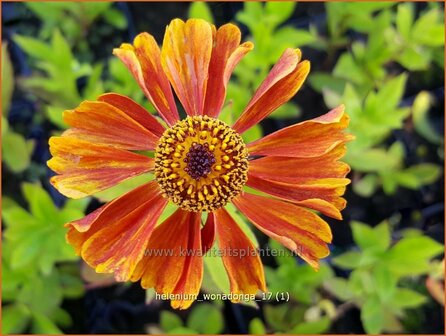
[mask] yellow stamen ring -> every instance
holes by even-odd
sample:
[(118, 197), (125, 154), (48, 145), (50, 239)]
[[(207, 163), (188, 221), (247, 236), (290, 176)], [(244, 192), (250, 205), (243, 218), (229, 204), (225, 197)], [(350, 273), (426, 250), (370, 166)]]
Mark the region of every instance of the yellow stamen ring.
[(212, 211), (224, 206), (234, 197), (240, 193), (247, 180), (248, 162), (248, 152), (241, 136), (222, 121), (205, 116), (192, 116), (180, 121), (165, 131), (158, 143), (155, 153), (155, 175), (164, 196), (183, 209), (189, 211)]

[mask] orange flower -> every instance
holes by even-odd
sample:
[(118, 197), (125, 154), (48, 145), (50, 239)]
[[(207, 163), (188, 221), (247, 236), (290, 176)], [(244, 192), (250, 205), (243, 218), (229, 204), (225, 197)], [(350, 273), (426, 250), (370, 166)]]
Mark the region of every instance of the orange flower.
[[(217, 119), (225, 100), (227, 84), (235, 66), (254, 46), (249, 42), (240, 44), (241, 34), (236, 26), (228, 23), (218, 29), (203, 20), (193, 19), (186, 22), (176, 19), (167, 27), (161, 51), (152, 35), (145, 33), (136, 36), (133, 45), (123, 44), (113, 52), (127, 67), (166, 124), (162, 123), (130, 98), (113, 93), (104, 94), (95, 101), (84, 101), (75, 110), (64, 111), (64, 120), (72, 127), (59, 137), (52, 137), (49, 142), (53, 157), (47, 165), (58, 174), (51, 179), (52, 184), (66, 197), (81, 198), (111, 187), (131, 177), (148, 172), (154, 172), (154, 179), (105, 205), (83, 218), (68, 224), (67, 240), (84, 260), (98, 272), (113, 273), (118, 281), (140, 281), (144, 288), (154, 288), (158, 293), (176, 295), (171, 306), (182, 309), (189, 307), (200, 290), (203, 274), (203, 255), (217, 240), (220, 251), (253, 251), (255, 247), (224, 208), (230, 201), (261, 231), (297, 253), (317, 270), (319, 259), (330, 254), (327, 245), (332, 239), (329, 225), (312, 210), (339, 219), (346, 204), (342, 196), (349, 181), (345, 177), (349, 170), (349, 166), (339, 160), (345, 153), (345, 143), (352, 137), (343, 133), (349, 121), (342, 105), (320, 117), (285, 128), (246, 145), (240, 135), (262, 120), (295, 95), (309, 73), (310, 62), (301, 60), (300, 50), (286, 49), (239, 118), (232, 127)], [(222, 259), (230, 280), (231, 292), (235, 294), (252, 294), (266, 290), (263, 269), (259, 256), (249, 252), (244, 258), (222, 252)], [(157, 223), (168, 201), (177, 204), (178, 210), (161, 224)], [(180, 120), (171, 86), (188, 116)], [(259, 190), (258, 195), (243, 191), (246, 186)], [(154, 151), (154, 158), (144, 155), (139, 151)], [(207, 212), (207, 219), (203, 225), (201, 212)], [(171, 252), (146, 254), (147, 250)], [(181, 249), (192, 251), (182, 255)]]

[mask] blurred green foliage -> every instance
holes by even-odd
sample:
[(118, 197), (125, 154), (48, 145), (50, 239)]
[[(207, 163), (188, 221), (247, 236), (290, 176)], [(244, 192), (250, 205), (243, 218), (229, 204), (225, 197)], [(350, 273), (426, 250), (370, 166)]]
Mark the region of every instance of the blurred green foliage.
[[(403, 145), (395, 142), (386, 150), (387, 140), (393, 131), (403, 128), (405, 121), (412, 113), (416, 131), (425, 136), (429, 133), (428, 140), (438, 144), (443, 144), (443, 138), (432, 127), (427, 119), (427, 115), (430, 103), (423, 92), (415, 101), (413, 107), (407, 104), (401, 105), (407, 82), (407, 73), (396, 74), (394, 70), (389, 72), (389, 64), (398, 63), (410, 71), (430, 70), (432, 61), (444, 70), (444, 16), (439, 4), (433, 3), (415, 19), (414, 4), (408, 3), (395, 4), (387, 2), (361, 4), (357, 3), (342, 4), (327, 2), (328, 26), (332, 39), (323, 44), (329, 56), (334, 54), (341, 48), (348, 46), (350, 50), (344, 51), (339, 57), (331, 74), (322, 72), (310, 74), (310, 82), (313, 88), (323, 93), (324, 99), (329, 108), (344, 103), (351, 119), (349, 130), (357, 138), (348, 145), (348, 153), (345, 159), (357, 173), (364, 173), (357, 184), (353, 184), (353, 190), (363, 197), (371, 196), (381, 185), (387, 194), (395, 193), (398, 186), (417, 189), (438, 179), (441, 173), (441, 167), (431, 164), (423, 163), (410, 167), (405, 167), (404, 162), (405, 155)], [(366, 42), (360, 41), (352, 42), (343, 35), (348, 29), (367, 35)]]
[(30, 165), (30, 159), (34, 146), (34, 142), (31, 140), (26, 140), (24, 136), (10, 129), (8, 122), (8, 116), (15, 83), (15, 80), (12, 66), (7, 49), (7, 44), (3, 44), (2, 47), (2, 126), (1, 130), (2, 138), (2, 159), (10, 170), (15, 173), (19, 173), (25, 170)]
[(2, 207), (2, 216), (6, 228), (3, 237), (2, 260), (2, 295), (4, 307), (2, 329), (3, 333), (22, 333), (30, 328), (33, 333), (62, 333), (58, 326), (65, 327), (71, 325), (71, 316), (60, 307), (63, 298), (75, 298), (83, 295), (83, 284), (79, 277), (79, 269), (75, 263), (78, 259), (73, 250), (65, 241), (65, 223), (83, 217), (85, 208), (88, 200), (69, 200), (62, 209), (56, 208), (48, 193), (38, 184), (23, 183), (22, 192), (27, 203), (28, 211), (9, 198), (3, 196)]
[[(204, 304), (197, 305), (192, 308), (185, 324), (180, 317), (174, 313), (169, 311), (162, 311), (160, 315), (160, 331), (167, 334), (219, 334), (223, 332), (224, 328), (224, 319), (221, 310), (221, 304), (217, 303), (213, 304), (209, 303), (202, 303)], [(156, 330), (148, 330), (152, 332)]]
[[(246, 39), (253, 42), (255, 46), (253, 50), (244, 57), (234, 71), (235, 79), (231, 80), (228, 86), (227, 95), (229, 99), (228, 110), (232, 117), (229, 122), (236, 120), (247, 105), (255, 90), (268, 73), (271, 67), (277, 60), (285, 49), (301, 47), (315, 41), (317, 37), (311, 32), (282, 24), (290, 18), (294, 11), (296, 3), (292, 2), (275, 3), (271, 2), (265, 4), (254, 2), (245, 2), (243, 10), (239, 11), (236, 16), (237, 21), (247, 26), (250, 34)], [(299, 108), (296, 104), (288, 103), (282, 106), (271, 114), (272, 118), (288, 119), (299, 116)], [(262, 133), (259, 124), (243, 134), (245, 141), (250, 142), (261, 137)], [(225, 114), (221, 117), (225, 120)]]
[(92, 27), (95, 22), (101, 19), (108, 25), (115, 29), (121, 30), (127, 28), (127, 21), (122, 12), (112, 7), (113, 2), (96, 2), (92, 1), (87, 4), (80, 2), (68, 2), (60, 1), (58, 2), (25, 2), (26, 7), (30, 10), (39, 18), (42, 23), (42, 27), (39, 32), (39, 39), (47, 39), (53, 36), (55, 30), (61, 29), (62, 34), (66, 37), (69, 45), (76, 48), (80, 53), (90, 53), (90, 47), (86, 38)]
[[(297, 2), (246, 2), (235, 17), (235, 22), (249, 33), (243, 38), (254, 42), (255, 48), (238, 65), (228, 87), (228, 98), (220, 118), (231, 124), (242, 112), (257, 87), (286, 48), (304, 48), (304, 54), (319, 53), (324, 55), (324, 64), (314, 64), (307, 85), (322, 96), (328, 109), (343, 103), (351, 119), (349, 130), (357, 139), (350, 143), (345, 159), (352, 167), (352, 189), (359, 197), (372, 198), (382, 189), (386, 195), (395, 195), (400, 187), (416, 190), (437, 181), (442, 173), (441, 165), (429, 162), (425, 147), (419, 146), (416, 163), (407, 159), (409, 149), (394, 133), (403, 130), (423, 139), (442, 161), (444, 138), (432, 122), (431, 110), (440, 104), (437, 97), (424, 88), (436, 72), (444, 72), (444, 8), (438, 3), (428, 3), (420, 13), (414, 3), (374, 2), (325, 2), (326, 20), (322, 26), (312, 25), (307, 28), (297, 28), (293, 20)], [(422, 278), (427, 276), (439, 279), (439, 262), (433, 259), (443, 253), (443, 246), (414, 229), (400, 230), (398, 222), (390, 218), (377, 226), (352, 221), (351, 225), (355, 246), (322, 264), (319, 272), (314, 272), (309, 266), (298, 263), (296, 257), (280, 255), (274, 258), (275, 266), (264, 267), (269, 291), (273, 293), (289, 293), (289, 302), (246, 302), (242, 304), (261, 310), (261, 314), (250, 321), (248, 327), (251, 334), (279, 333), (308, 334), (329, 332), (332, 325), (352, 308), (360, 309), (362, 324), (367, 333), (404, 332), (411, 313), (429, 301)], [(61, 111), (76, 107), (83, 99), (94, 99), (104, 92), (111, 91), (126, 95), (155, 112), (126, 68), (114, 57), (95, 60), (91, 43), (96, 35), (93, 28), (99, 24), (119, 31), (127, 27), (126, 17), (110, 2), (32, 2), (24, 4), (42, 24), (35, 36), (15, 35), (12, 40), (26, 53), (33, 72), (28, 78), (15, 78), (6, 43), (2, 47), (2, 156), (7, 172), (34, 182), (31, 163), (34, 141), (27, 139), (22, 129), (8, 126), (8, 115), (14, 90), (19, 86), (36, 104), (38, 110), (32, 122), (42, 123), (48, 120), (60, 131), (66, 128)], [(80, 297), (84, 290), (73, 250), (65, 241), (64, 223), (82, 217), (89, 201), (68, 201), (58, 209), (46, 191), (36, 183), (22, 183), (23, 201), (20, 194), (3, 196), (2, 215), (5, 226), (2, 255), (3, 295), (3, 333), (60, 333), (71, 324), (71, 316), (61, 308), (62, 300)], [(186, 316), (167, 310), (161, 312), (159, 325), (149, 327), (149, 332), (175, 334), (218, 334), (226, 331), (222, 302), (196, 303)], [(229, 293), (229, 283), (221, 258), (206, 255), (203, 291), (211, 293)], [(95, 195), (102, 202), (108, 201), (148, 180), (150, 176), (142, 175)], [(270, 117), (277, 120), (297, 119), (304, 111), (292, 100), (273, 113)], [(212, 7), (203, 2), (194, 2), (189, 9), (189, 16), (214, 21)], [(256, 247), (260, 246), (249, 222), (230, 205), (228, 210)], [(256, 125), (242, 136), (249, 142), (262, 136), (262, 128)], [(410, 85), (422, 81), (413, 97), (407, 97)], [(284, 251), (282, 246), (270, 240), (271, 248)], [(168, 206), (163, 219), (175, 208)], [(343, 277), (335, 275), (339, 269), (344, 270)]]
[(335, 295), (340, 301), (350, 301), (361, 308), (361, 319), (366, 333), (377, 334), (384, 332), (399, 333), (404, 330), (399, 319), (404, 317), (405, 310), (418, 307), (426, 302), (427, 298), (415, 290), (402, 285), (403, 279), (418, 277), (427, 273), (432, 268), (431, 259), (444, 251), (444, 246), (414, 230), (403, 231), (403, 237), (392, 246), (391, 232), (388, 222), (384, 222), (373, 228), (364, 223), (352, 222), (353, 237), (360, 250), (356, 251), (349, 251), (334, 258), (333, 263), (342, 268), (352, 271), (347, 279), (341, 278), (331, 279), (325, 282), (325, 288)]

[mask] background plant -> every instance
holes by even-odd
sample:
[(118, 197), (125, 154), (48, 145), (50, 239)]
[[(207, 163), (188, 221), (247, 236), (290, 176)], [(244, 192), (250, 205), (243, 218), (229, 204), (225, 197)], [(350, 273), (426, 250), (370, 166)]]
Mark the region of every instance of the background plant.
[[(441, 257), (444, 243), (437, 229), (442, 226), (444, 139), (442, 126), (444, 119), (444, 24), (443, 3), (418, 4), (389, 2), (302, 4), (287, 2), (222, 4), (201, 2), (159, 7), (149, 4), (134, 4), (133, 16), (141, 18), (144, 13), (152, 13), (152, 20), (163, 15), (162, 22), (140, 20), (145, 30), (152, 30), (178, 16), (202, 17), (219, 25), (231, 20), (241, 27), (244, 40), (252, 40), (256, 46), (237, 67), (228, 87), (228, 98), (221, 117), (230, 124), (240, 115), (256, 88), (285, 48), (302, 48), (304, 57), (313, 61), (310, 77), (296, 98), (275, 112), (261, 126), (254, 127), (243, 136), (247, 142), (294, 122), (314, 117), (341, 103), (345, 104), (351, 119), (349, 131), (357, 137), (350, 145), (345, 160), (352, 166), (352, 187), (347, 196), (349, 203), (342, 222), (333, 223), (334, 239), (331, 258), (326, 258), (317, 274), (293, 256), (264, 258), (269, 291), (289, 293), (288, 302), (263, 301), (232, 304), (225, 302), (198, 302), (187, 312), (172, 311), (168, 306), (154, 300), (152, 290), (146, 293), (147, 306), (143, 305), (144, 295), (138, 286), (118, 285), (107, 279), (91, 275), (65, 243), (63, 223), (82, 216), (96, 207), (145, 181), (146, 175), (134, 178), (84, 201), (65, 200), (49, 186), (47, 138), (66, 129), (61, 116), (63, 110), (74, 108), (84, 99), (94, 99), (103, 92), (112, 91), (127, 95), (154, 112), (128, 71), (111, 53), (112, 48), (131, 40), (134, 29), (127, 5), (98, 2), (80, 3), (17, 3), (14, 8), (24, 19), (10, 21), (2, 49), (2, 155), (4, 178), (2, 210), (4, 229), (2, 257), (4, 333), (31, 332), (35, 333), (86, 332), (83, 324), (70, 304), (79, 300), (85, 305), (89, 293), (96, 296), (94, 301), (95, 313), (119, 309), (113, 317), (91, 316), (96, 321), (122, 320), (125, 316), (138, 316), (129, 325), (142, 325), (135, 333), (252, 333), (375, 333), (430, 332), (430, 321), (441, 306), (445, 291), (437, 285), (444, 279)], [(211, 293), (228, 293), (229, 283), (220, 258), (206, 255), (203, 291)], [(235, 208), (229, 207), (231, 214), (257, 247), (282, 248), (258, 234)], [(118, 326), (114, 329), (99, 329), (101, 333), (131, 332)], [(107, 295), (115, 298), (101, 304)], [(233, 13), (227, 18), (225, 9)], [(146, 323), (147, 315), (154, 319)]]

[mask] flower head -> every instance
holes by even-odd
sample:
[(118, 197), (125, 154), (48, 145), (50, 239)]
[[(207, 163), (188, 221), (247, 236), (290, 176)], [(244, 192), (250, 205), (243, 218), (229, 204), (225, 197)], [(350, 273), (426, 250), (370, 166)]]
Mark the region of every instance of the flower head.
[[(344, 132), (349, 120), (341, 106), (320, 117), (284, 128), (249, 144), (243, 142), (241, 135), (295, 95), (309, 73), (310, 63), (302, 60), (300, 50), (287, 49), (260, 86), (237, 121), (231, 126), (218, 119), (226, 97), (226, 88), (234, 67), (253, 47), (251, 42), (242, 43), (239, 29), (230, 23), (218, 28), (202, 20), (189, 20), (185, 22), (175, 18), (167, 27), (161, 51), (152, 35), (145, 33), (138, 35), (132, 44), (123, 44), (113, 52), (128, 68), (165, 123), (160, 121), (131, 99), (115, 93), (102, 94), (96, 101), (83, 101), (75, 110), (64, 111), (64, 120), (72, 127), (59, 137), (52, 137), (49, 142), (52, 158), (47, 165), (57, 173), (50, 181), (62, 194), (72, 198), (81, 198), (111, 187), (129, 178), (148, 172), (155, 173), (152, 180), (104, 205), (84, 218), (68, 223), (67, 240), (84, 260), (98, 272), (114, 273), (118, 281), (140, 281), (144, 288), (154, 288), (159, 293), (185, 295), (171, 302), (174, 307), (187, 309), (200, 289), (203, 275), (203, 259), (200, 253), (181, 253), (182, 250), (207, 252), (217, 240), (220, 250), (255, 250), (253, 244), (224, 208), (230, 202), (260, 230), (298, 254), (314, 268), (318, 268), (319, 260), (329, 254), (327, 245), (332, 239), (329, 225), (312, 210), (339, 219), (346, 204), (342, 196), (349, 181), (346, 177), (350, 167), (339, 160), (345, 153), (345, 143), (352, 137)], [(223, 253), (222, 260), (227, 271), (233, 293), (253, 294), (266, 290), (262, 264), (258, 255), (248, 254), (243, 258)], [(169, 201), (179, 208), (162, 223), (157, 223)], [(180, 121), (173, 91), (188, 115)], [(154, 150), (154, 158), (140, 152)], [(259, 190), (256, 194), (245, 191), (245, 187)], [(202, 224), (202, 212), (206, 212), (207, 218)]]

